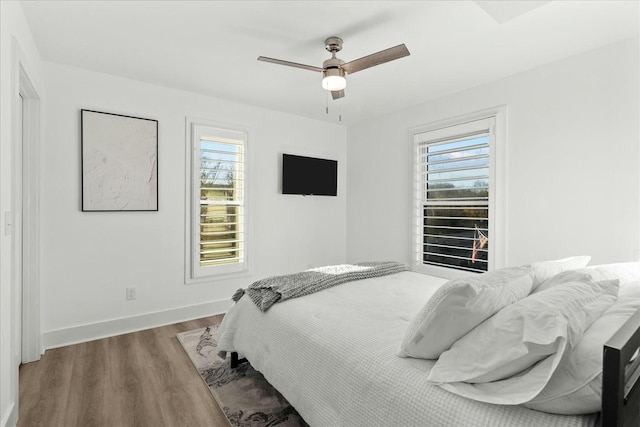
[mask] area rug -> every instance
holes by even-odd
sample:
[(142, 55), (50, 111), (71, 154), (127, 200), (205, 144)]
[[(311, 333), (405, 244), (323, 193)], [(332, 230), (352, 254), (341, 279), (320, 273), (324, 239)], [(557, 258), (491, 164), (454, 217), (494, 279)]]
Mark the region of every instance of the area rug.
[(231, 425), (241, 427), (269, 427), (273, 426), (288, 427), (307, 427), (308, 425), (297, 412), (278, 391), (269, 384), (264, 377), (247, 362), (234, 369), (230, 368), (229, 361), (220, 358), (217, 354), (217, 325), (177, 334), (178, 339)]

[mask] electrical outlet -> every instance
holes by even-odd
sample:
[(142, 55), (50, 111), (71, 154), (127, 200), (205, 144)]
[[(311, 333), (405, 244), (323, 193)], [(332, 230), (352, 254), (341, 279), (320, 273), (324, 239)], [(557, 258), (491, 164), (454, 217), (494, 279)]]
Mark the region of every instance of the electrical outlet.
[(130, 287), (132, 288), (126, 288), (126, 300), (135, 300), (136, 298), (136, 288), (134, 287)]

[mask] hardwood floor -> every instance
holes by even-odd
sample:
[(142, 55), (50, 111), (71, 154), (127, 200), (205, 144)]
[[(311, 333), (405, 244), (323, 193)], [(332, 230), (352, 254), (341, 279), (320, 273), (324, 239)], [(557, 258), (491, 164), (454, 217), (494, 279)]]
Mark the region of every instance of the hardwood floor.
[(222, 315), (210, 317), (46, 351), (41, 360), (21, 366), (19, 382), (20, 390), (19, 427), (87, 427), (91, 426), (118, 427), (138, 426), (142, 427), (225, 426), (229, 425), (220, 409), (176, 338), (177, 333), (220, 323)]

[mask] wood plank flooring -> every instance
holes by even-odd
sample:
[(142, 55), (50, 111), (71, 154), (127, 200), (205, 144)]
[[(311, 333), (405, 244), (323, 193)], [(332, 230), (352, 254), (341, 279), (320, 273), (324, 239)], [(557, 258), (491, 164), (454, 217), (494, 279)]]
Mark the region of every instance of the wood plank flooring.
[(177, 333), (220, 323), (223, 315), (219, 315), (46, 351), (41, 360), (20, 366), (19, 427), (127, 427), (131, 426), (144, 427), (229, 426), (227, 420), (176, 338)]

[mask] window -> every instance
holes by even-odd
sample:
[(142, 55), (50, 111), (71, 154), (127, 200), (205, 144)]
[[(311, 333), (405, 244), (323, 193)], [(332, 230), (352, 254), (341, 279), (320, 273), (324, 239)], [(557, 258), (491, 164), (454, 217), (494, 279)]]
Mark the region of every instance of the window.
[(451, 277), (456, 275), (454, 271), (483, 272), (492, 269), (496, 263), (494, 259), (495, 203), (495, 116), (470, 120), (462, 120), (444, 125), (436, 125), (413, 131), (415, 170), (415, 226), (414, 233), (416, 270)]
[(246, 172), (247, 133), (240, 131), (220, 128), (191, 122), (191, 146), (193, 155), (191, 166), (191, 254), (191, 279), (214, 275), (241, 272), (247, 270)]

